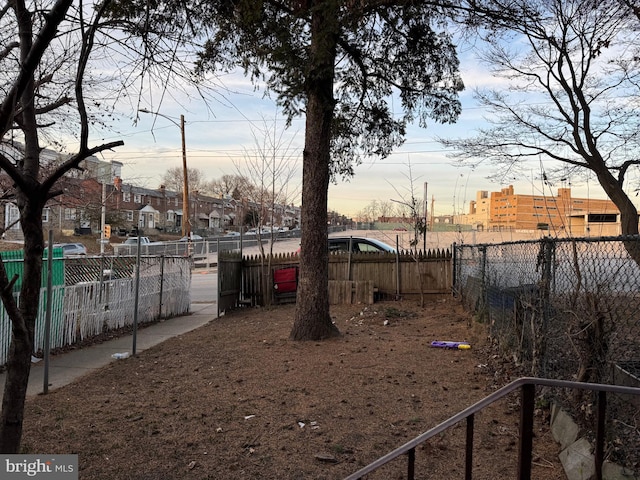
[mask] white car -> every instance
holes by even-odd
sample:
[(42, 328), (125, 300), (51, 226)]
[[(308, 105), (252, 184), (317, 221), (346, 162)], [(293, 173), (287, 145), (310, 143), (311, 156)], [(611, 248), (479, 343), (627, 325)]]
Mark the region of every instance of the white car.
[[(193, 234), (191, 234), (189, 238), (192, 241), (199, 241), (203, 240), (203, 237), (199, 235)], [(185, 236), (181, 238), (178, 240), (182, 242), (187, 241), (187, 236)]]
[[(125, 245), (137, 245), (138, 243), (138, 237), (129, 237), (122, 243)], [(143, 245), (148, 245), (152, 243), (148, 237), (140, 237), (140, 244)]]
[(63, 256), (69, 256), (87, 255), (87, 250), (84, 244), (80, 243), (62, 243), (58, 244), (54, 244), (52, 248), (62, 248), (63, 252)]

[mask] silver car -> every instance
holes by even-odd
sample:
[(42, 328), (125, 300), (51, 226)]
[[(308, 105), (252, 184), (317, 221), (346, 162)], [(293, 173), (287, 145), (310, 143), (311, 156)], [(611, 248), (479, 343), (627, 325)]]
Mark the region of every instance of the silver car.
[(385, 243), (376, 239), (371, 238), (351, 237), (329, 237), (328, 242), (329, 252), (349, 252), (349, 248), (351, 245), (351, 253), (396, 253), (396, 249)]
[(53, 244), (53, 248), (62, 248), (63, 252), (63, 256), (67, 257), (68, 256), (74, 256), (85, 255), (87, 254), (87, 250), (84, 244), (80, 243), (61, 243), (57, 244)]

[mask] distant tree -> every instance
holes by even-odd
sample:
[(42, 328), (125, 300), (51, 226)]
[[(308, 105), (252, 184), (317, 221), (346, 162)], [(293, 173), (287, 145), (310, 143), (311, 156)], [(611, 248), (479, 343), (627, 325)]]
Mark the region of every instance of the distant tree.
[[(279, 206), (286, 205), (299, 195), (299, 181), (295, 179), (298, 168), (298, 152), (292, 146), (293, 137), (286, 139), (283, 130), (278, 131), (276, 123), (270, 123), (264, 118), (260, 129), (252, 128), (251, 132), (254, 143), (253, 149), (246, 149), (241, 160), (234, 162), (239, 178), (248, 181), (253, 186), (250, 199), (259, 210), (259, 227), (267, 225), (276, 226), (277, 221), (276, 212)], [(263, 259), (265, 253), (263, 244), (260, 240), (258, 244)], [(270, 253), (273, 253), (273, 240), (269, 245)], [(278, 233), (271, 230), (270, 240)], [(259, 229), (257, 235), (261, 241), (262, 234)], [(266, 267), (270, 269), (270, 263)]]
[(391, 201), (387, 200), (381, 200), (378, 205), (379, 205), (379, 210), (380, 216), (384, 222), (388, 217), (392, 216), (393, 208), (393, 204)]
[(374, 222), (377, 220), (379, 208), (379, 203), (377, 200), (373, 200), (365, 206), (363, 210), (366, 218), (368, 222)]
[(416, 183), (417, 179), (414, 176), (410, 161), (407, 165), (407, 173), (405, 176), (407, 180), (407, 185), (402, 188), (402, 186), (392, 186), (400, 198), (391, 201), (397, 203), (403, 212), (403, 216), (406, 220), (411, 232), (411, 236), (409, 240), (410, 254), (416, 264), (416, 268), (418, 273), (418, 281), (420, 292), (420, 305), (424, 306), (425, 301), (424, 282), (424, 277), (422, 273), (424, 263), (423, 260), (426, 253), (426, 247), (421, 254), (420, 249), (420, 243), (423, 239), (427, 228), (426, 219), (423, 214), (423, 210), (424, 200), (416, 195)]
[[(270, 123), (263, 118), (261, 128), (252, 128), (251, 132), (254, 142), (254, 147), (250, 150), (245, 150), (242, 160), (234, 162), (239, 178), (246, 179), (251, 182), (254, 188), (250, 198), (258, 210), (256, 227), (258, 227), (256, 234), (260, 253), (262, 290), (267, 292), (267, 282), (271, 281), (271, 269), (273, 254), (274, 241), (278, 236), (276, 212), (281, 206), (286, 205), (299, 194), (299, 181), (294, 177), (298, 169), (297, 160), (298, 154), (292, 146), (292, 136), (289, 140), (285, 139), (284, 130), (278, 131), (276, 122)], [(266, 255), (263, 240), (266, 236), (269, 240), (268, 245), (270, 255)], [(268, 234), (264, 233), (262, 227), (269, 225)]]
[[(182, 192), (184, 185), (184, 169), (181, 167), (170, 167), (164, 174), (162, 178), (162, 183), (168, 190), (176, 192)], [(190, 192), (200, 191), (204, 193), (209, 190), (207, 183), (205, 179), (205, 174), (200, 170), (196, 168), (187, 168), (188, 190)]]
[(240, 200), (251, 196), (255, 188), (247, 178), (241, 175), (230, 174), (226, 174), (218, 179), (215, 179), (209, 182), (208, 190), (212, 192), (215, 195), (226, 198), (230, 197), (236, 200)]

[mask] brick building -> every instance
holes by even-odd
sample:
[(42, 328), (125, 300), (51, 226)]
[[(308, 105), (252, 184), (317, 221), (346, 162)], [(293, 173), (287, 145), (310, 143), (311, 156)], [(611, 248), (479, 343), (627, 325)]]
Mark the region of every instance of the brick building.
[[(77, 234), (100, 233), (102, 224), (102, 205), (105, 205), (106, 223), (111, 225), (113, 234), (142, 230), (149, 235), (161, 232), (181, 234), (184, 220), (182, 193), (168, 190), (163, 186), (153, 189), (126, 184), (121, 177), (122, 163), (115, 161), (105, 162), (93, 156), (83, 161), (82, 169), (72, 170), (57, 182), (54, 188), (59, 194), (49, 201), (43, 211), (43, 228), (67, 234)], [(247, 200), (237, 200), (230, 197), (220, 198), (192, 191), (189, 196), (189, 220), (192, 232), (205, 236), (219, 233), (229, 228), (240, 229), (248, 211), (258, 212), (263, 224), (292, 227), (300, 225), (300, 208), (292, 205), (277, 205), (272, 208), (261, 206)], [(0, 218), (6, 230), (6, 238), (22, 239), (17, 205), (6, 199), (0, 211)], [(43, 166), (54, 168), (58, 163), (66, 160), (66, 156), (45, 148), (40, 155)], [(0, 191), (9, 192), (13, 183), (7, 175), (0, 171)], [(10, 147), (19, 151), (22, 147), (19, 143)]]
[(619, 210), (611, 200), (576, 198), (571, 197), (571, 188), (559, 188), (557, 196), (544, 196), (516, 194), (512, 185), (497, 192), (493, 192), (489, 195), (487, 191), (477, 191), (476, 200), (471, 202), (468, 214), (457, 217), (456, 222), (470, 225), (479, 230), (547, 230), (555, 234), (588, 235), (608, 236), (621, 234), (619, 215)]

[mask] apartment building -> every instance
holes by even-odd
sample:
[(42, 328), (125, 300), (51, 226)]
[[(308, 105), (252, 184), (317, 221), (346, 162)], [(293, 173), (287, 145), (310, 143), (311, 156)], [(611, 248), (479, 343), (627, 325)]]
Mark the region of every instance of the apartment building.
[(559, 188), (556, 196), (544, 196), (521, 194), (515, 192), (514, 187), (511, 185), (498, 192), (477, 191), (475, 201), (470, 202), (469, 212), (455, 219), (461, 223), (470, 225), (479, 230), (535, 230), (548, 231), (553, 234), (563, 234), (579, 236), (595, 235), (600, 236), (618, 235), (621, 233), (619, 211), (613, 202), (609, 200), (572, 197), (570, 188)]

